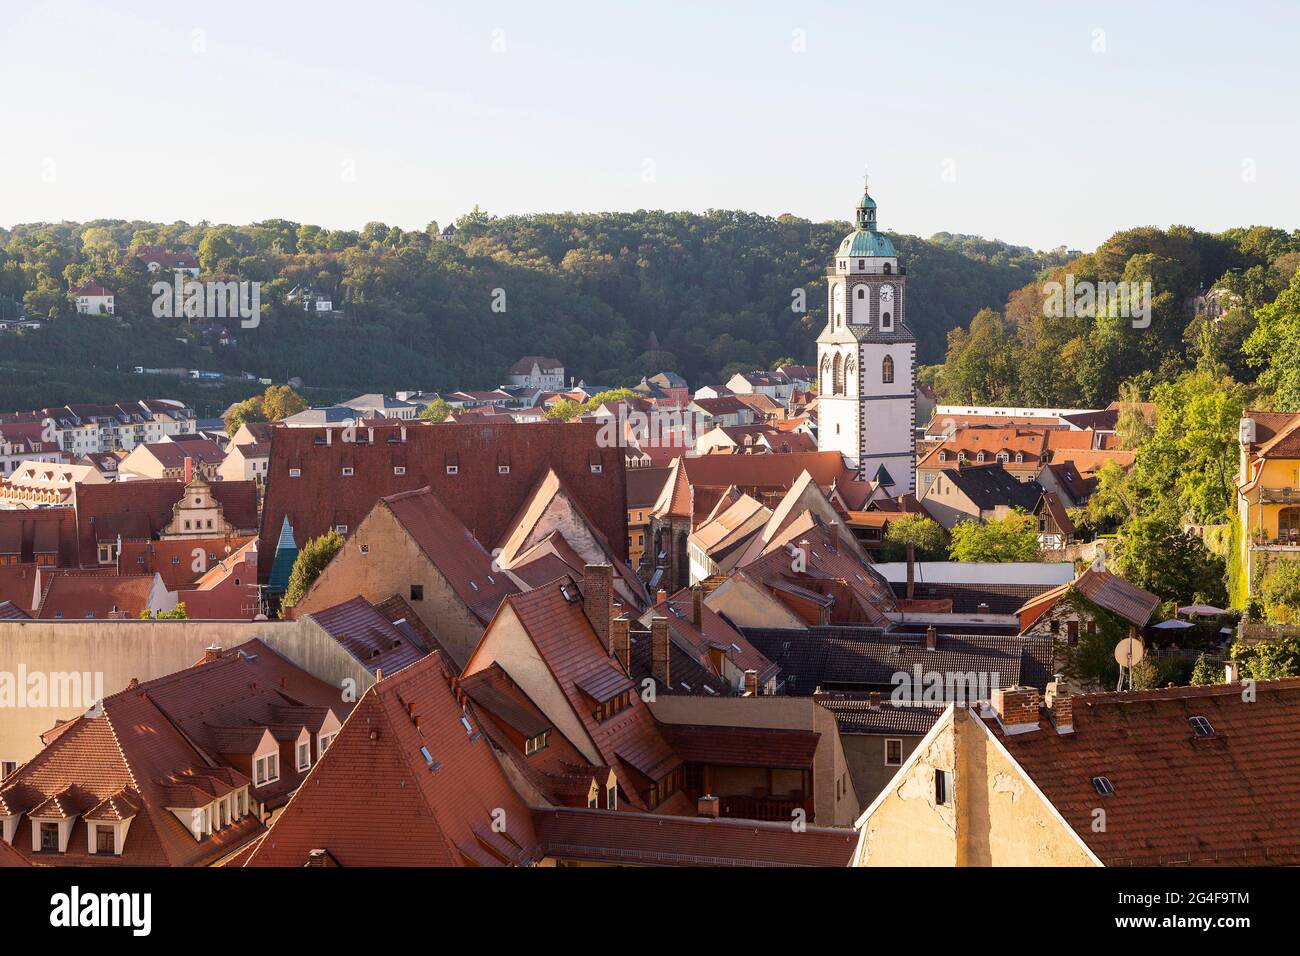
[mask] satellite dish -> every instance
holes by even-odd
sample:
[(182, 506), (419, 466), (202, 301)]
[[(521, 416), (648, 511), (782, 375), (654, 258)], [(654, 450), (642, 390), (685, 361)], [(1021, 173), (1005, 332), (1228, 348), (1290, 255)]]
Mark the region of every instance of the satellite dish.
[(1131, 667), (1144, 659), (1145, 649), (1144, 645), (1139, 639), (1130, 637), (1122, 640), (1117, 644), (1114, 653), (1114, 658), (1121, 667)]

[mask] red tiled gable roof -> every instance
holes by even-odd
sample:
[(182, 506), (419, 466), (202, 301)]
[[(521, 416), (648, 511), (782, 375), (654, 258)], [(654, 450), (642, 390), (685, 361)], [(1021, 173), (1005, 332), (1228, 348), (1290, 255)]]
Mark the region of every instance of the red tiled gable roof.
[[(123, 539), (118, 565), (121, 573), (158, 573), (169, 590), (193, 586), (211, 572), (217, 565), (254, 540), (250, 537), (157, 540), (143, 539)], [(202, 555), (201, 561), (193, 554), (197, 549)]]
[(758, 651), (744, 636), (713, 610), (701, 601), (701, 626), (694, 625), (694, 597), (690, 589), (683, 589), (656, 606), (656, 610), (667, 619), (671, 636), (694, 649), (696, 658), (702, 663), (708, 660), (708, 652), (713, 648), (720, 648), (739, 670), (753, 670), (757, 671), (760, 688), (779, 672), (779, 668)]
[(1077, 590), (1096, 605), (1123, 618), (1139, 628), (1145, 627), (1160, 602), (1159, 596), (1146, 591), (1107, 571), (1089, 568), (1071, 582), (1041, 593), (1021, 607), (1017, 612), (1020, 617), (1022, 631), (1027, 629), (1072, 589)]
[(425, 657), (431, 650), (413, 628), (408, 632), (400, 629), (365, 598), (359, 596), (349, 601), (308, 615), (372, 673), (381, 668), (384, 674), (391, 675)]
[(35, 592), (37, 580), (37, 566), (33, 564), (17, 564), (13, 565), (0, 565), (0, 601), (10, 602), (15, 606), (27, 612), (32, 611), (39, 602)]
[[(922, 458), (917, 465), (918, 469), (950, 467), (960, 453), (964, 453), (966, 463), (977, 463), (979, 453), (984, 452), (986, 462), (994, 462), (998, 453), (1007, 452), (1008, 460), (1003, 467), (1013, 471), (1035, 471), (1047, 458), (1048, 436), (1061, 430), (1046, 428), (973, 426), (959, 428)], [(1024, 457), (1021, 463), (1015, 462), (1018, 453)]]
[[(468, 733), (462, 722), (464, 712), (451, 693), (439, 654), (432, 654), (393, 677), (387, 677), (367, 691), (324, 756), (249, 859), (248, 866), (302, 866), (313, 850), (324, 849), (342, 866), (416, 866), (523, 865), (541, 858), (528, 809), (507, 782), (486, 738), (471, 722)], [(493, 822), (505, 812), (506, 832), (494, 832)]]
[(742, 414), (753, 411), (750, 406), (730, 394), (716, 398), (697, 398), (692, 403), (709, 415), (717, 417), (729, 415)]
[[(183, 480), (163, 478), (75, 485), (73, 501), (76, 509), (80, 564), (88, 566), (98, 565), (97, 547), (99, 542), (114, 540), (119, 534), (124, 538), (155, 538), (173, 519), (173, 506), (184, 496), (185, 488)], [(237, 530), (250, 531), (258, 527), (257, 486), (253, 481), (217, 481), (208, 485), (214, 498), (221, 503), (225, 519)], [(274, 554), (275, 544), (274, 539), (263, 553)]]
[[(599, 446), (600, 426), (575, 423), (516, 423), (496, 425), (446, 422), (432, 427), (405, 426), (406, 441), (401, 441), (402, 426), (374, 427), (372, 443), (348, 444), (335, 440), (323, 445), (326, 428), (276, 428), (273, 440), (260, 546), (261, 554), (273, 555), (283, 519), (288, 516), (299, 546), (335, 525), (334, 514), (349, 515), (348, 527), (355, 527), (381, 497), (428, 486), (477, 540), (495, 544), (549, 467), (557, 470), (608, 540), (620, 561), (626, 558), (626, 500), (622, 448)], [(289, 478), (290, 467), (301, 469), (301, 477)], [(271, 561), (262, 561), (263, 578), (269, 573)], [(342, 476), (342, 467), (354, 468), (354, 475)], [(457, 474), (447, 474), (448, 465), (456, 466)], [(406, 470), (402, 476), (393, 472), (398, 465)]]
[(73, 291), (73, 295), (78, 296), (101, 297), (114, 295), (97, 282), (92, 281), (88, 281)]
[(66, 854), (31, 854), (28, 818), (20, 818), (14, 849), (30, 863), (68, 865), (191, 866), (211, 864), (263, 830), (260, 821), (251, 814), (199, 841), (167, 807), (177, 785), (194, 789), (198, 806), (213, 801), (219, 788), (228, 793), (230, 782), (245, 783), (247, 779), (210, 763), (209, 758), (194, 747), (142, 689), (136, 687), (104, 699), (101, 717), (82, 716), (66, 723), (43, 749), (0, 787), (0, 802), (12, 812), (27, 813), (43, 804), (47, 812), (56, 804), (66, 813), (86, 814), (100, 820), (132, 818), (121, 856), (88, 853), (88, 828), (80, 819), (74, 823)]
[[(628, 766), (645, 777), (648, 784), (659, 781), (680, 762), (660, 732), (656, 720), (638, 694), (632, 694), (629, 708), (602, 722), (595, 719), (595, 702), (581, 686), (596, 681), (609, 672), (619, 673), (592, 628), (580, 600), (567, 600), (561, 588), (573, 595), (580, 593), (573, 579), (567, 578), (506, 599), (588, 734), (605, 764), (615, 767)], [(630, 774), (620, 770), (618, 776), (632, 805), (645, 808), (645, 798), (630, 782)]]
[(755, 497), (762, 503), (772, 505), (783, 497), (792, 484), (806, 471), (824, 492), (834, 485), (852, 483), (854, 474), (845, 468), (842, 456), (835, 452), (796, 452), (788, 454), (747, 456), (709, 455), (678, 459), (674, 466), (676, 472), (655, 505), (657, 513), (692, 517), (693, 526), (709, 514), (719, 498), (731, 487)]
[(33, 562), (38, 553), (56, 553), (59, 566), (75, 566), (77, 562), (77, 530), (75, 509), (68, 507), (0, 510), (0, 554), (19, 555), (22, 562)]
[(535, 363), (542, 372), (554, 371), (563, 368), (563, 363), (556, 359), (543, 356), (523, 356), (510, 367), (509, 375), (526, 375), (531, 373)]
[[(1072, 703), (1073, 734), (1058, 734), (1049, 719), (1042, 717), (1038, 730), (1006, 736), (992, 718), (984, 723), (1104, 865), (1300, 865), (1300, 799), (1300, 739), (1294, 731), (1300, 720), (1300, 678), (1257, 682), (1253, 699), (1244, 703), (1242, 685), (1234, 684), (1076, 696)], [(1188, 720), (1203, 716), (1214, 730), (1213, 736), (1197, 737)], [(1115, 792), (1100, 797), (1091, 780), (1105, 775)], [(1094, 812), (1105, 808), (1107, 826), (1095, 833)]]
[(52, 571), (49, 577), (35, 618), (48, 620), (109, 619), (115, 611), (127, 618), (138, 619), (147, 606), (156, 579), (153, 574), (108, 575)]
[(143, 446), (158, 462), (165, 469), (182, 468), (186, 458), (191, 458), (196, 463), (220, 463), (226, 454), (216, 442), (209, 440), (180, 441), (150, 443)]
[(692, 817), (568, 808), (533, 809), (534, 822), (545, 854), (555, 858), (630, 865), (708, 866), (848, 866), (857, 841), (856, 833), (850, 829), (807, 827), (798, 833), (787, 823)]
[(485, 623), (489, 621), (504, 597), (518, 590), (505, 572), (493, 570), (493, 557), (443, 503), (441, 499), (427, 488), (386, 496), (381, 502), (437, 568), (464, 604)]

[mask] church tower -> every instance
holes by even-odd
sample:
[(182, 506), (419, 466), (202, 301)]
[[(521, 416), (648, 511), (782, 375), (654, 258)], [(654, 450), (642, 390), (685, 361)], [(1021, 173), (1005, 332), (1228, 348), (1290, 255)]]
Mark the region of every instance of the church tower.
[(906, 325), (906, 277), (889, 238), (876, 230), (876, 204), (865, 188), (856, 210), (856, 228), (841, 241), (828, 273), (828, 323), (818, 338), (818, 450), (840, 452), (861, 480), (879, 481), (891, 497), (915, 492), (915, 338)]

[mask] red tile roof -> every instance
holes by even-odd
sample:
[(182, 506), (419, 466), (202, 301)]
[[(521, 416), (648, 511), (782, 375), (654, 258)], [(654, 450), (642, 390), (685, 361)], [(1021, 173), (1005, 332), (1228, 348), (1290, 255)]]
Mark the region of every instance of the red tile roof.
[(9, 601), (0, 601), (0, 620), (24, 620), (29, 618), (29, 615), (21, 608)]
[[(261, 536), (261, 553), (273, 555), (284, 516), (288, 516), (299, 546), (340, 522), (355, 528), (381, 497), (428, 486), (475, 537), (489, 547), (496, 546), (512, 519), (549, 467), (557, 470), (610, 543), (620, 561), (626, 558), (626, 497), (622, 448), (599, 445), (600, 425), (553, 423), (485, 425), (474, 423), (442, 423), (435, 426), (405, 425), (406, 441), (401, 440), (403, 426), (376, 426), (371, 443), (347, 445), (334, 436), (329, 445), (319, 444), (329, 430), (312, 428), (275, 428)], [(301, 477), (289, 478), (289, 468), (301, 469)], [(271, 561), (263, 561), (263, 576), (268, 575)], [(342, 467), (354, 468), (353, 475), (343, 476)], [(453, 464), (458, 473), (446, 473)], [(370, 439), (368, 430), (357, 434)]]
[(37, 564), (0, 565), (0, 601), (6, 601), (25, 611), (32, 612), (39, 602), (36, 592), (37, 576)]
[(303, 866), (314, 850), (326, 850), (339, 866), (414, 866), (523, 865), (541, 858), (529, 811), (507, 781), (485, 735), (470, 721), (469, 732), (462, 723), (463, 711), (449, 689), (440, 655), (432, 654), (393, 677), (386, 677), (367, 691), (328, 750), (246, 863), (250, 866)]
[[(101, 541), (114, 540), (119, 534), (124, 538), (155, 538), (170, 522), (173, 516), (173, 506), (182, 498), (185, 488), (182, 480), (165, 478), (113, 482), (98, 484), (76, 484), (73, 501), (76, 508), (80, 563), (84, 566), (98, 565), (97, 545)], [(217, 481), (210, 484), (211, 494), (222, 505), (225, 518), (237, 531), (251, 532), (258, 527), (257, 486), (253, 481)], [(273, 539), (265, 553), (274, 554), (275, 543)]]
[[(574, 581), (569, 578), (508, 598), (506, 603), (515, 614), (599, 753), (603, 763), (615, 767), (629, 803), (643, 809), (646, 805), (645, 791), (681, 763), (660, 732), (655, 719), (638, 694), (631, 694), (629, 707), (604, 721), (597, 721), (594, 712), (598, 700), (583, 690), (585, 685), (602, 684), (608, 674), (620, 672), (591, 627)], [(471, 673), (496, 662), (471, 660), (467, 671)], [(642, 786), (633, 785), (633, 771), (645, 778)], [(567, 600), (560, 588), (576, 598)]]
[[(119, 555), (118, 566), (122, 573), (158, 573), (170, 591), (194, 585), (220, 563), (255, 539), (251, 537), (155, 540), (147, 539), (124, 539)], [(202, 556), (194, 555), (197, 549)]]
[(0, 554), (18, 555), (22, 562), (34, 562), (38, 553), (56, 553), (58, 566), (74, 566), (78, 564), (76, 513), (72, 507), (0, 510)]
[(391, 675), (423, 658), (432, 650), (414, 628), (399, 628), (375, 606), (361, 596), (347, 602), (307, 615), (340, 643), (351, 656), (373, 673), (380, 669), (386, 675)]
[(147, 607), (155, 582), (155, 574), (112, 575), (58, 570), (42, 574), (42, 581), (48, 581), (34, 617), (47, 620), (109, 619), (116, 613), (125, 618), (138, 618)]
[(670, 634), (679, 642), (693, 648), (697, 662), (708, 665), (708, 653), (714, 648), (721, 649), (739, 670), (756, 670), (760, 688), (779, 673), (779, 668), (758, 651), (745, 637), (718, 614), (701, 601), (701, 624), (697, 627), (694, 622), (694, 596), (690, 589), (683, 589), (657, 605), (655, 611), (667, 619)]
[(1138, 628), (1145, 627), (1160, 602), (1160, 598), (1107, 571), (1088, 568), (1073, 581), (1037, 595), (1016, 612), (1020, 617), (1022, 631), (1027, 629), (1072, 589), (1076, 590), (1096, 605), (1125, 619)]
[(797, 832), (787, 823), (692, 817), (568, 808), (534, 809), (534, 822), (545, 853), (553, 858), (630, 865), (691, 866), (848, 866), (857, 841), (856, 833), (849, 829), (810, 827)]
[[(1038, 730), (1006, 736), (992, 719), (985, 723), (1084, 842), (1107, 865), (1300, 865), (1300, 798), (1300, 739), (1294, 731), (1300, 720), (1300, 678), (1257, 682), (1253, 699), (1243, 701), (1243, 685), (1235, 684), (1076, 696), (1072, 702), (1073, 733), (1059, 735), (1045, 716)], [(1213, 728), (1213, 736), (1198, 737), (1188, 720), (1203, 716)], [(1107, 777), (1115, 792), (1100, 796), (1092, 781), (1097, 776)], [(1106, 827), (1098, 833), (1093, 825), (1097, 807), (1106, 810)]]
[(661, 724), (661, 730), (680, 756), (689, 763), (718, 766), (757, 767), (780, 769), (811, 770), (820, 735), (816, 732), (783, 728), (755, 728), (709, 725)]

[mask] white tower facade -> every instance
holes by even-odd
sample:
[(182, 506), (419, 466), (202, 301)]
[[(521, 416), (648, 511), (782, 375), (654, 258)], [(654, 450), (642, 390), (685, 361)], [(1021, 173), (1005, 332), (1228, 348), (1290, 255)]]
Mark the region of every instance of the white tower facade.
[(905, 269), (901, 269), (891, 240), (877, 230), (875, 202), (865, 190), (856, 210), (856, 229), (841, 241), (828, 273), (828, 322), (818, 339), (818, 449), (840, 452), (861, 480), (880, 481), (890, 496), (915, 493), (915, 338), (905, 323), (907, 302)]

